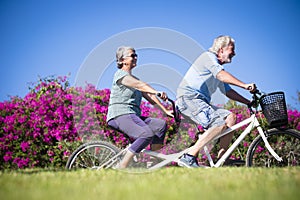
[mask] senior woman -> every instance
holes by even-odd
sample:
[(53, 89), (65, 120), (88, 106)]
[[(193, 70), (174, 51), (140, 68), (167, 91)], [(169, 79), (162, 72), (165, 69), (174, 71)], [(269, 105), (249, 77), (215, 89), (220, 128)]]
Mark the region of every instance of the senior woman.
[(120, 130), (129, 136), (135, 139), (128, 151), (117, 168), (126, 168), (134, 155), (140, 152), (148, 145), (151, 144), (151, 150), (158, 150), (162, 147), (167, 127), (165, 120), (148, 117), (142, 117), (140, 106), (142, 98), (143, 97), (153, 105), (158, 105), (162, 111), (169, 116), (173, 116), (172, 111), (165, 108), (155, 95), (160, 94), (160, 98), (164, 100), (168, 98), (166, 92), (159, 92), (154, 89), (148, 84), (140, 80), (132, 74), (132, 70), (137, 64), (137, 55), (134, 48), (126, 46), (117, 48), (116, 57), (118, 69), (114, 75), (111, 91), (107, 117), (107, 122), (109, 126)]

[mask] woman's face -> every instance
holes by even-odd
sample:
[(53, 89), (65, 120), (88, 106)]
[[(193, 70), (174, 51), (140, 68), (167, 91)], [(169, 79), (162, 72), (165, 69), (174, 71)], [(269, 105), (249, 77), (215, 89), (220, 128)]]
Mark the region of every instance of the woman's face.
[(131, 68), (131, 69), (135, 67), (137, 63), (137, 54), (134, 52), (136, 51), (128, 50), (124, 56), (123, 59), (123, 64), (126, 65), (130, 66)]

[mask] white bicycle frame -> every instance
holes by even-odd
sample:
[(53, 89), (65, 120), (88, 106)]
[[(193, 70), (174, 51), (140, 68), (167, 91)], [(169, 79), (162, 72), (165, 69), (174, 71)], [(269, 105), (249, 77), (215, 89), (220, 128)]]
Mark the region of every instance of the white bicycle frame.
[[(215, 139), (217, 139), (248, 124), (247, 128), (243, 131), (240, 135), (223, 155), (215, 164), (206, 145), (203, 147), (204, 151), (209, 161), (210, 167), (220, 167), (231, 154), (235, 149), (251, 131), (255, 128), (257, 129), (265, 144), (268, 150), (275, 159), (282, 162), (282, 158), (277, 155), (270, 145), (265, 135), (255, 114), (252, 114), (250, 117), (227, 129)], [(178, 163), (181, 156), (189, 151), (192, 148), (190, 147), (177, 153), (169, 154), (165, 154), (149, 150), (143, 150), (142, 152), (148, 155), (162, 159), (162, 161), (148, 168), (150, 170), (157, 169), (162, 167), (172, 162)], [(130, 146), (124, 149), (108, 161), (101, 166), (97, 167), (100, 169), (104, 166), (112, 166), (117, 160), (118, 156), (126, 152)], [(209, 166), (201, 165), (200, 167), (210, 168)]]
[[(215, 139), (217, 139), (248, 124), (247, 128), (246, 128), (234, 142), (230, 147), (216, 163), (214, 163), (207, 146), (204, 146), (204, 151), (208, 159), (211, 168), (212, 167), (220, 167), (231, 154), (234, 150), (253, 129), (255, 128), (257, 129), (265, 144), (268, 150), (275, 159), (282, 162), (282, 158), (277, 155), (270, 145), (265, 135), (255, 114), (252, 114), (250, 117), (227, 129)], [(157, 169), (166, 165), (171, 162), (178, 162), (181, 156), (185, 153), (189, 152), (189, 151), (191, 147), (180, 152), (172, 154), (168, 154), (168, 155), (148, 150), (143, 150), (143, 152), (149, 155), (159, 158), (164, 159), (164, 160), (157, 164), (149, 168), (150, 169)], [(201, 166), (204, 167), (209, 167), (207, 166)]]

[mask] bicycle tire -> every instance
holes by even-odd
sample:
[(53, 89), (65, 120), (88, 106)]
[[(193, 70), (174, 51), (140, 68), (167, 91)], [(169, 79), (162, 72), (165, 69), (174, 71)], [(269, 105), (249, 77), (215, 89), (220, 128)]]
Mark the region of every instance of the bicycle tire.
[(271, 129), (265, 133), (268, 141), (273, 149), (283, 160), (282, 162), (278, 162), (269, 152), (266, 147), (261, 136), (259, 135), (254, 139), (252, 143), (251, 143), (247, 152), (246, 161), (246, 166), (251, 167), (277, 167), (296, 166), (300, 166), (300, 134), (297, 130), (291, 129)]
[(68, 160), (66, 165), (66, 169), (70, 170), (77, 169), (97, 169), (109, 160), (120, 152), (120, 149), (118, 148), (114, 145), (110, 143), (103, 141), (91, 141), (93, 142), (88, 142), (78, 147), (71, 155)]

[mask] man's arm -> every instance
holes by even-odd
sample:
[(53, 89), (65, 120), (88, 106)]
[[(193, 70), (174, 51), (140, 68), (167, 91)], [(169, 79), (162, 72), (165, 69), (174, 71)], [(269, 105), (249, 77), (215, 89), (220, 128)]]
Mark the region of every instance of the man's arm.
[(241, 81), (229, 73), (224, 70), (221, 70), (217, 75), (217, 79), (218, 79), (223, 82), (233, 85), (240, 87), (244, 89), (249, 90), (249, 86), (252, 87), (253, 87), (253, 84), (246, 84)]
[(227, 91), (226, 94), (227, 97), (235, 101), (237, 101), (244, 104), (249, 104), (250, 102), (249, 100), (245, 98), (235, 91), (236, 90), (230, 89), (232, 90)]

